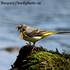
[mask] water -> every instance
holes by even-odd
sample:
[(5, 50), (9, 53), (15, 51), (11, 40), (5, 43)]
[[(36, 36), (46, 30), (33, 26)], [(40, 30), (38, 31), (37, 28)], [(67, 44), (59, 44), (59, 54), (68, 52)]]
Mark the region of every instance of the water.
[[(20, 6), (16, 5), (17, 6), (11, 5), (1, 5), (1, 2), (0, 5), (0, 48), (10, 47), (17, 46), (22, 47), (20, 46), (25, 45), (25, 41), (20, 39), (18, 36), (19, 36), (18, 31), (17, 33), (16, 26), (19, 24), (25, 24), (35, 27), (43, 29), (50, 31), (57, 31), (55, 30), (62, 28), (60, 29), (64, 29), (64, 28), (69, 30), (70, 32), (70, 8), (69, 4), (70, 6), (70, 1), (68, 0), (42, 0), (44, 1), (40, 0), (39, 0), (41, 3), (41, 5), (21, 5), (23, 6), (19, 5)], [(41, 45), (46, 48), (50, 50), (55, 50), (57, 48), (60, 50), (58, 51), (62, 51), (62, 49), (67, 49), (65, 50), (70, 51), (70, 35), (58, 35), (54, 36), (55, 35), (51, 36), (48, 38), (38, 42), (38, 43), (35, 44), (37, 45)], [(7, 70), (11, 67), (10, 66), (14, 61), (16, 59), (17, 53), (13, 54), (15, 53), (10, 53), (3, 51), (1, 51), (0, 54), (0, 70)], [(62, 45), (61, 42), (64, 43), (66, 43), (66, 45)], [(9, 1), (17, 1), (15, 0), (6, 0)], [(1, 1), (7, 1), (5, 0), (0, 0)], [(32, 1), (34, 0), (29, 0)], [(20, 0), (22, 1), (24, 0)]]

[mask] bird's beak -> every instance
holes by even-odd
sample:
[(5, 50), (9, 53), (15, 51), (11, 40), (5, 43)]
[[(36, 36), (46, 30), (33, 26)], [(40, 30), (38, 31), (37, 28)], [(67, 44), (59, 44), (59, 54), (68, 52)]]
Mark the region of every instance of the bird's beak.
[(16, 27), (17, 31), (20, 31), (21, 29), (21, 27), (19, 25)]
[(21, 29), (17, 26), (16, 28), (18, 32), (20, 30)]

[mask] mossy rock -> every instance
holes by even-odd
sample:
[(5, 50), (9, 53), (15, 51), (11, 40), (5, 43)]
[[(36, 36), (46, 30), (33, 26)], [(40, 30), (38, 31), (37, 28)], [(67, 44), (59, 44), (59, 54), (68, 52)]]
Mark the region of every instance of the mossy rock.
[[(47, 51), (41, 51), (43, 50), (39, 51), (41, 50), (36, 51), (38, 50), (33, 50), (32, 54), (30, 55), (25, 59), (24, 58), (20, 64), (22, 65), (17, 64), (20, 66), (12, 68), (11, 70), (70, 70), (70, 55), (69, 58), (65, 58), (66, 54), (65, 56), (55, 52), (54, 53)], [(22, 54), (22, 56), (23, 56), (23, 55)], [(20, 58), (19, 57), (19, 59), (20, 59)]]
[[(32, 54), (32, 58), (30, 62), (29, 63), (33, 64), (29, 66), (28, 69), (29, 70), (70, 70), (70, 59), (69, 61), (65, 58), (57, 54), (53, 54), (48, 52), (40, 51), (42, 52), (37, 52), (34, 54)], [(27, 64), (28, 64), (28, 63), (27, 62)]]

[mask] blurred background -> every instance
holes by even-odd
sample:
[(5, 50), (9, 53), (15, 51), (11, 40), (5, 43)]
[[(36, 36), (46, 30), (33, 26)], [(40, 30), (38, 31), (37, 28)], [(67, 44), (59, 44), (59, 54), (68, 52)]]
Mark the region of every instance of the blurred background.
[[(15, 60), (17, 55), (18, 55), (18, 52), (17, 51), (10, 53), (6, 51), (5, 52), (6, 49), (7, 48), (20, 48), (26, 44), (27, 43), (23, 40), (19, 38), (19, 34), (16, 28), (17, 25), (21, 24), (25, 24), (29, 25), (33, 27), (39, 28), (50, 31), (70, 31), (70, 0), (35, 0), (37, 3), (37, 1), (42, 3), (39, 5), (3, 5), (2, 6), (1, 1), (5, 1), (6, 3), (6, 0), (4, 0), (0, 0), (0, 50), (1, 48), (0, 53), (0, 70), (8, 70), (11, 66)], [(56, 48), (61, 52), (63, 52), (64, 49), (67, 52), (65, 53), (70, 53), (70, 35), (68, 34), (64, 34), (66, 35), (54, 35), (40, 41), (35, 44), (38, 46), (43, 46), (43, 47), (48, 49), (49, 50), (54, 50), (55, 52)], [(33, 0), (19, 0), (22, 1), (35, 1)], [(7, 0), (7, 1), (11, 2), (9, 1), (17, 1), (15, 0)], [(4, 51), (3, 49), (4, 49), (5, 49)]]

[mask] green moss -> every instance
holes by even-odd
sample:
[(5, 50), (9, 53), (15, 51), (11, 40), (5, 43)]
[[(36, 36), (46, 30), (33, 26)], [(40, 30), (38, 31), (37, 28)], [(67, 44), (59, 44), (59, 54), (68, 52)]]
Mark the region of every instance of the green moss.
[[(58, 48), (56, 52), (52, 51), (48, 51), (41, 47), (36, 47), (30, 52), (31, 54), (32, 55), (27, 55), (27, 57), (25, 59), (22, 57), (22, 60), (18, 62), (18, 60), (19, 60), (21, 59), (20, 56), (15, 64), (13, 69), (12, 67), (12, 70), (70, 70), (70, 55), (66, 54), (60, 54), (58, 50)], [(24, 53), (19, 53), (19, 57), (20, 55), (23, 56)], [(22, 52), (26, 49), (23, 50), (22, 48), (21, 52)], [(28, 47), (28, 49), (29, 49), (29, 48)], [(29, 53), (28, 52), (28, 54), (29, 54)], [(15, 65), (16, 65), (17, 66), (15, 66)]]
[(31, 59), (28, 63), (32, 64), (28, 67), (28, 70), (70, 70), (70, 60), (69, 60), (65, 58), (63, 57), (65, 56), (61, 56), (57, 54), (49, 53), (51, 52), (39, 51), (41, 52), (37, 52), (33, 54), (32, 53)]

